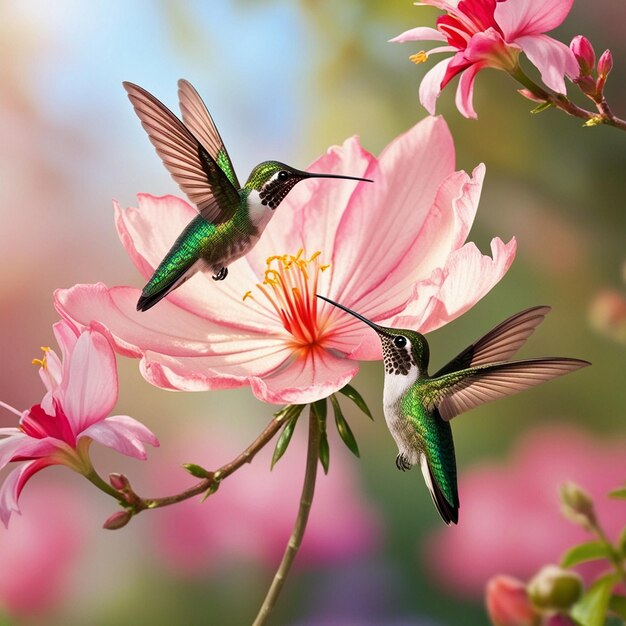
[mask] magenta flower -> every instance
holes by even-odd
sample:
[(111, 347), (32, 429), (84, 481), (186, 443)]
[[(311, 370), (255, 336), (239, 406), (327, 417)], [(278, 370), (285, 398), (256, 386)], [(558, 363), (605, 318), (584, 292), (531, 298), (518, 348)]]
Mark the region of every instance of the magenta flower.
[[(615, 540), (622, 529), (626, 505), (623, 501), (607, 498), (606, 494), (623, 480), (626, 469), (624, 458), (624, 441), (599, 441), (579, 428), (563, 425), (533, 429), (520, 441), (508, 462), (485, 463), (461, 474), (459, 486), (465, 496), (463, 503), (463, 525), (427, 537), (424, 542), (429, 570), (452, 593), (480, 598), (486, 583), (493, 576), (504, 573), (526, 581), (544, 564), (558, 562), (565, 551), (575, 545), (589, 540), (590, 536), (579, 526), (563, 517), (558, 489), (567, 481), (574, 481), (592, 496), (598, 517), (610, 538)], [(588, 579), (600, 573), (602, 566), (592, 561), (576, 569)]]
[[(275, 403), (306, 403), (329, 395), (347, 384), (358, 371), (357, 359), (381, 359), (379, 338), (364, 332), (361, 324), (315, 298), (316, 291), (354, 308), (379, 323), (406, 325), (425, 332), (435, 329), (466, 311), (499, 281), (514, 259), (515, 240), (505, 244), (497, 238), (491, 242), (493, 258), (483, 255), (472, 242), (464, 244), (474, 218), (482, 186), (485, 166), (479, 165), (471, 176), (454, 170), (454, 146), (445, 121), (429, 117), (393, 141), (377, 159), (362, 148), (355, 137), (331, 149), (311, 166), (311, 170), (373, 178), (375, 184), (309, 180), (295, 188), (279, 208), (280, 213), (269, 225), (253, 251), (230, 266), (228, 279), (218, 284), (199, 273), (151, 310), (140, 314), (134, 308), (140, 291), (136, 288), (81, 285), (56, 292), (56, 307), (62, 316), (82, 326), (95, 326), (108, 334), (120, 354), (141, 358), (141, 372), (148, 381), (162, 388), (193, 391), (250, 386), (254, 394), (263, 401)], [(174, 237), (197, 212), (178, 198), (140, 195), (138, 208), (115, 209), (118, 233), (142, 275), (148, 276), (167, 251)]]
[(430, 53), (453, 52), (453, 56), (437, 63), (424, 77), (420, 86), (419, 95), (421, 103), (433, 115), (436, 101), (441, 91), (455, 75), (461, 74), (456, 96), (457, 109), (467, 118), (477, 118), (472, 104), (474, 80), (478, 72), (487, 67), (513, 72), (517, 68), (519, 55), (522, 51), (539, 71), (546, 86), (559, 93), (566, 93), (564, 77), (577, 78), (579, 71), (578, 64), (574, 55), (568, 46), (544, 34), (560, 25), (570, 10), (573, 0), (443, 0), (426, 0), (415, 4), (434, 6), (447, 12), (437, 19), (436, 28), (418, 27), (405, 32), (390, 41), (394, 42), (417, 41), (440, 41), (448, 44), (411, 56), (415, 62), (424, 62)]
[(118, 393), (117, 373), (114, 353), (106, 338), (98, 332), (89, 329), (79, 333), (67, 321), (54, 324), (54, 334), (61, 349), (62, 359), (50, 348), (44, 348), (43, 359), (33, 361), (40, 365), (40, 375), (47, 390), (42, 402), (21, 413), (3, 402), (0, 405), (19, 416), (19, 426), (0, 428), (0, 469), (11, 462), (22, 462), (6, 478), (0, 490), (0, 520), (7, 526), (12, 512), (19, 513), (18, 500), (24, 485), (37, 472), (50, 465), (65, 465), (84, 475), (90, 475), (93, 469), (87, 452), (92, 441), (96, 441), (123, 454), (141, 459), (146, 457), (144, 442), (158, 447), (158, 440), (147, 428), (132, 418), (122, 415), (106, 417), (117, 401)]

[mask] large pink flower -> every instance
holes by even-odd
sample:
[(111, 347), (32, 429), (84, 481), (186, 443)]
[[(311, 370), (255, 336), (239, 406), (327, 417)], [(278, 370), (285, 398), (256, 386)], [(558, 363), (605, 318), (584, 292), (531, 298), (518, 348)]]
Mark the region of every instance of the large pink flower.
[(428, 54), (452, 51), (454, 55), (439, 62), (424, 76), (419, 92), (421, 104), (433, 115), (436, 101), (441, 91), (455, 75), (462, 73), (455, 98), (458, 109), (467, 118), (476, 118), (473, 106), (473, 86), (476, 75), (482, 68), (491, 67), (511, 72), (517, 67), (519, 55), (522, 51), (539, 71), (545, 85), (559, 93), (566, 93), (564, 76), (578, 77), (579, 69), (575, 56), (568, 46), (544, 34), (560, 25), (570, 11), (573, 0), (440, 0), (425, 0), (416, 4), (434, 6), (447, 12), (437, 19), (436, 28), (418, 27), (405, 32), (390, 41), (396, 42), (415, 41), (440, 41), (448, 44), (411, 57), (417, 61), (425, 60)]
[[(252, 252), (231, 265), (228, 278), (219, 284), (199, 273), (145, 314), (135, 310), (138, 288), (82, 285), (56, 292), (56, 306), (61, 315), (83, 326), (93, 325), (108, 333), (120, 353), (141, 359), (141, 371), (147, 380), (162, 388), (188, 390), (225, 389), (249, 384), (257, 397), (271, 403), (305, 403), (330, 395), (351, 380), (358, 370), (356, 359), (381, 359), (381, 345), (374, 333), (365, 332), (361, 323), (314, 297), (318, 291), (385, 325), (404, 324), (425, 332), (438, 327), (466, 311), (498, 282), (511, 264), (515, 251), (514, 239), (507, 244), (496, 238), (491, 243), (493, 258), (484, 255), (471, 243), (464, 244), (476, 212), (485, 169), (480, 164), (471, 175), (454, 171), (454, 146), (444, 120), (430, 117), (393, 141), (377, 159), (363, 149), (355, 137), (330, 150), (312, 165), (311, 170), (373, 178), (376, 183), (310, 180), (294, 188)], [(116, 205), (116, 223), (122, 242), (144, 276), (150, 275), (175, 238), (197, 212), (179, 198), (139, 196), (139, 207), (123, 210)]]
[(47, 391), (42, 402), (21, 413), (4, 403), (0, 404), (20, 417), (19, 426), (0, 428), (0, 469), (11, 462), (22, 462), (7, 477), (0, 490), (0, 520), (7, 526), (12, 512), (19, 512), (18, 498), (26, 482), (37, 472), (48, 466), (58, 464), (65, 465), (83, 474), (89, 474), (92, 468), (87, 454), (91, 441), (96, 441), (123, 454), (143, 459), (146, 455), (143, 443), (158, 445), (156, 437), (144, 426), (132, 418), (122, 415), (107, 417), (117, 400), (118, 394), (117, 372), (114, 353), (106, 338), (95, 330), (86, 330), (80, 333), (69, 323), (63, 321), (54, 325), (54, 334), (61, 349), (62, 359), (50, 348), (44, 348), (44, 358), (35, 362), (40, 364), (40, 375)]

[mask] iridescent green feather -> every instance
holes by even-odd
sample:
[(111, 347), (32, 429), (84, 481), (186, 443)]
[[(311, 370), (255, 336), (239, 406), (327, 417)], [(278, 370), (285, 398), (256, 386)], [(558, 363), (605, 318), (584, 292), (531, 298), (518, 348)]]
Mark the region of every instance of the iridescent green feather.
[(420, 451), (426, 455), (433, 478), (449, 504), (454, 508), (458, 508), (459, 502), (457, 487), (456, 463), (453, 439), (450, 424), (440, 417), (436, 408), (432, 409), (425, 408), (429, 403), (424, 396), (429, 393), (428, 380), (423, 383), (419, 382), (409, 388), (402, 398), (401, 403), (402, 414), (411, 424), (415, 430), (419, 440)]

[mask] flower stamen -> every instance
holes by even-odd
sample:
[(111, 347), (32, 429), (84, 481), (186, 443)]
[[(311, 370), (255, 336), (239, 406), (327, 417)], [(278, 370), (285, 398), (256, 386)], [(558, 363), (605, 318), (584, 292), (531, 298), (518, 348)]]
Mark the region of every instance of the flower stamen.
[[(315, 295), (317, 289), (318, 273), (330, 268), (329, 264), (320, 264), (321, 251), (317, 251), (307, 258), (302, 248), (295, 254), (273, 255), (267, 258), (264, 279), (257, 287), (269, 302), (281, 321), (283, 326), (293, 337), (293, 342), (298, 348), (315, 346), (320, 339), (317, 315), (317, 299)], [(255, 298), (249, 290), (242, 299)]]
[(426, 51), (422, 50), (418, 52), (409, 56), (409, 60), (415, 64), (420, 64), (426, 62), (428, 58), (428, 55)]
[(39, 347), (43, 352), (44, 353), (41, 359), (36, 359), (38, 358), (33, 359), (31, 363), (34, 365), (37, 365), (41, 367), (46, 368), (47, 366), (47, 354), (51, 349), (50, 347), (46, 346)]

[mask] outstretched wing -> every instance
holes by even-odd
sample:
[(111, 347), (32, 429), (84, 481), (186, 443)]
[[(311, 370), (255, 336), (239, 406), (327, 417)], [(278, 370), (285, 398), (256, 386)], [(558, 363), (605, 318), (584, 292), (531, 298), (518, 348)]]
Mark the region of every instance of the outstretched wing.
[(237, 209), (239, 202), (239, 193), (226, 175), (207, 151), (188, 129), (166, 106), (144, 89), (132, 83), (124, 82), (123, 85), (134, 108), (141, 122), (163, 163), (182, 190), (197, 207), (200, 213), (207, 221), (217, 224), (229, 220)]
[(433, 378), (471, 367), (507, 360), (523, 345), (552, 308), (548, 306), (537, 306), (522, 311), (510, 317), (498, 325), (458, 355), (434, 374)]
[(438, 407), (441, 417), (447, 421), (462, 413), (482, 404), (517, 393), (552, 379), (590, 365), (587, 361), (569, 358), (539, 358), (483, 365), (471, 369), (450, 373), (427, 382), (429, 389), (427, 395), (431, 408)]
[(222, 170), (236, 189), (240, 189), (240, 185), (230, 158), (214, 122), (203, 101), (193, 86), (187, 80), (182, 79), (178, 80), (178, 92), (180, 107), (184, 124), (199, 141)]

